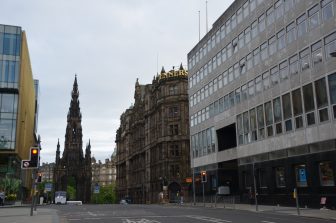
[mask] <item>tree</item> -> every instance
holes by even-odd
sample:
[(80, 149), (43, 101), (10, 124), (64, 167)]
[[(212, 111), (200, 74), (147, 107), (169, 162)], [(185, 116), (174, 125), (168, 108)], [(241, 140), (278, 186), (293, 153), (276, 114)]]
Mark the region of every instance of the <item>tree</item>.
[(116, 203), (116, 199), (115, 184), (113, 184), (109, 185), (100, 187), (100, 190), (98, 194), (93, 194), (92, 198), (92, 202), (94, 203), (103, 204), (107, 204)]
[(19, 192), (20, 184), (21, 184), (21, 180), (13, 178), (9, 178), (7, 175), (5, 178), (1, 179), (0, 184), (0, 189), (1, 187), (4, 191), (6, 195), (8, 200), (16, 200), (18, 192)]

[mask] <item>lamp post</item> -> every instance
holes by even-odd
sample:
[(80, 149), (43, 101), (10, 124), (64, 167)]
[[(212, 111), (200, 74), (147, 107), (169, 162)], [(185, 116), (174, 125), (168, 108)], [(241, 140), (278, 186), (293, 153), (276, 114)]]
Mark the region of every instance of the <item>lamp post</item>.
[(258, 211), (258, 207), (257, 194), (256, 182), (255, 173), (255, 167), (254, 169), (255, 164), (253, 160), (252, 167), (253, 179), (254, 189), (254, 193), (255, 205), (256, 211)]

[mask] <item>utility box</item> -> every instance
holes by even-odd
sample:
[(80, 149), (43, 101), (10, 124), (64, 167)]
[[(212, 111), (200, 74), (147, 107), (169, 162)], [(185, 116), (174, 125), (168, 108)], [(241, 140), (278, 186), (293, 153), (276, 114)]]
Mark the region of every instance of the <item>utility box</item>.
[(219, 187), (218, 188), (218, 193), (216, 194), (221, 195), (229, 195), (230, 193), (230, 187), (228, 186), (221, 186)]

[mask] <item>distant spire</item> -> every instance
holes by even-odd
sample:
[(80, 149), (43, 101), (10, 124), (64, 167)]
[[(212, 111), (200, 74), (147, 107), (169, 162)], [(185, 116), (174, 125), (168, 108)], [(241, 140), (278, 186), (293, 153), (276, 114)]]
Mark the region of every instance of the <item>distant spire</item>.
[(179, 70), (184, 70), (182, 63), (181, 62)]
[(166, 72), (165, 71), (165, 70), (163, 66), (162, 65), (161, 74)]

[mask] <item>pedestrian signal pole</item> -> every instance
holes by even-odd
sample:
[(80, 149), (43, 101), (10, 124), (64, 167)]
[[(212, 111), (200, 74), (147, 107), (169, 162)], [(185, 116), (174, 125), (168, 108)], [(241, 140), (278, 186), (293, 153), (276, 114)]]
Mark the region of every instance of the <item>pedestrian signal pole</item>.
[(203, 206), (205, 206), (205, 190), (204, 185), (207, 181), (207, 178), (206, 171), (201, 171), (201, 179), (202, 183), (203, 197)]

